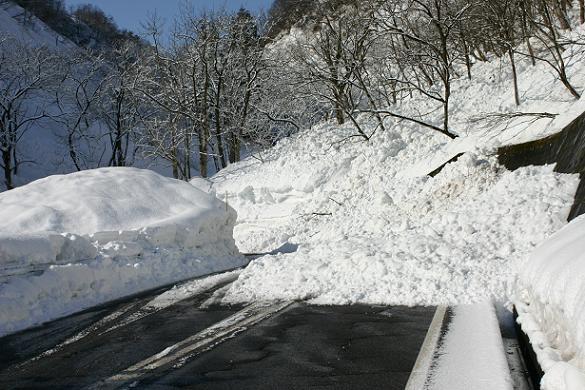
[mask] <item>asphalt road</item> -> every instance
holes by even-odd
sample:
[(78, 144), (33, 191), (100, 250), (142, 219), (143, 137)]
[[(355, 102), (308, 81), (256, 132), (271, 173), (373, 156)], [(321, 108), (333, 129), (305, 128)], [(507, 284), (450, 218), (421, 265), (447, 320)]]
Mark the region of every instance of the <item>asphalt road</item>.
[(312, 306), (302, 302), (289, 302), (270, 305), (230, 306), (208, 305), (208, 299), (230, 282), (224, 281), (210, 290), (177, 302), (159, 311), (145, 308), (145, 304), (165, 290), (160, 290), (112, 303), (47, 324), (41, 327), (0, 339), (0, 389), (29, 388), (75, 389), (86, 388), (122, 388), (127, 387), (161, 389), (185, 388), (210, 389), (404, 389), (434, 314), (435, 308), (382, 307), (361, 305), (349, 306)]

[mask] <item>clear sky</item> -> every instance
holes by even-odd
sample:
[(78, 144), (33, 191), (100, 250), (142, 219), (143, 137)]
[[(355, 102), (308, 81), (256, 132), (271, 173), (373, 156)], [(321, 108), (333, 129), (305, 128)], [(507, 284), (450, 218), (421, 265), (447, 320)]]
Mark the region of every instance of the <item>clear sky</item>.
[(65, 0), (67, 7), (90, 3), (99, 7), (108, 15), (112, 16), (119, 27), (132, 31), (138, 34), (141, 34), (141, 24), (154, 12), (166, 21), (168, 26), (179, 12), (186, 1), (193, 5), (194, 9), (203, 11), (217, 9), (237, 10), (243, 7), (255, 13), (261, 10), (267, 11), (274, 0)]

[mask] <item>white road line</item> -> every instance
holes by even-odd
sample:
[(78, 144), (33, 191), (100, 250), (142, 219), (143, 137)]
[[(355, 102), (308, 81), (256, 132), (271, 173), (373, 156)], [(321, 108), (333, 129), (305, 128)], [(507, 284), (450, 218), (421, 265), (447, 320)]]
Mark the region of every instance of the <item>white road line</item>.
[(430, 371), (431, 366), (435, 351), (437, 347), (440, 336), (443, 323), (447, 308), (446, 306), (438, 306), (436, 310), (428, 331), (424, 340), (418, 356), (405, 388), (405, 390), (424, 390)]
[(188, 338), (178, 343), (173, 345), (109, 378), (88, 387), (88, 389), (116, 389), (130, 382), (135, 382), (145, 375), (162, 366), (177, 362), (185, 361), (188, 357), (205, 350), (220, 343), (227, 338), (248, 328), (258, 323), (289, 306), (293, 302), (280, 302), (282, 303), (268, 304), (256, 303), (248, 306), (235, 314)]

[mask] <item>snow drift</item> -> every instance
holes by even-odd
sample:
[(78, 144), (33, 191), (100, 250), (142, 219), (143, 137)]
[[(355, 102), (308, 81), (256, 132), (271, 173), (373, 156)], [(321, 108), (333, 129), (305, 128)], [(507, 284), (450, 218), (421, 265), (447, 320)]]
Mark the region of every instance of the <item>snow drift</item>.
[(0, 195), (0, 275), (5, 281), (0, 287), (0, 334), (7, 333), (111, 299), (179, 280), (240, 265), (243, 261), (235, 245), (232, 233), (236, 217), (236, 212), (224, 203), (187, 183), (163, 177), (151, 171), (129, 168), (104, 168), (65, 175), (48, 177)]
[(523, 329), (529, 336), (545, 374), (542, 384), (544, 390), (577, 389), (585, 389), (585, 283), (585, 216), (581, 216), (552, 236), (535, 249), (525, 267), (519, 276), (518, 308), (520, 313), (519, 320)]

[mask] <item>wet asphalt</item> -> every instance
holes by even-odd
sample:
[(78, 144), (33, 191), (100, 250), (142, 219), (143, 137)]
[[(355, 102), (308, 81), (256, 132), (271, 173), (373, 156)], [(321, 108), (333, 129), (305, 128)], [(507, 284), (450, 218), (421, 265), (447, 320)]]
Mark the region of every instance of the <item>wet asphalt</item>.
[[(245, 329), (185, 361), (165, 365), (134, 382), (125, 385), (135, 388), (173, 389), (404, 389), (436, 308), (387, 307), (362, 305), (346, 306), (314, 306), (298, 302), (250, 328)], [(0, 389), (78, 389), (90, 386), (158, 353), (169, 346), (181, 341), (238, 312), (243, 306), (207, 306), (201, 304), (225, 285), (218, 285), (212, 290), (176, 303), (165, 309), (152, 313), (140, 313), (142, 306), (164, 290), (159, 290), (105, 305), (23, 332), (0, 339)], [(83, 338), (55, 349), (57, 345), (88, 328)], [(138, 313), (142, 318), (119, 327)], [(53, 349), (52, 353), (38, 357), (42, 353)]]

